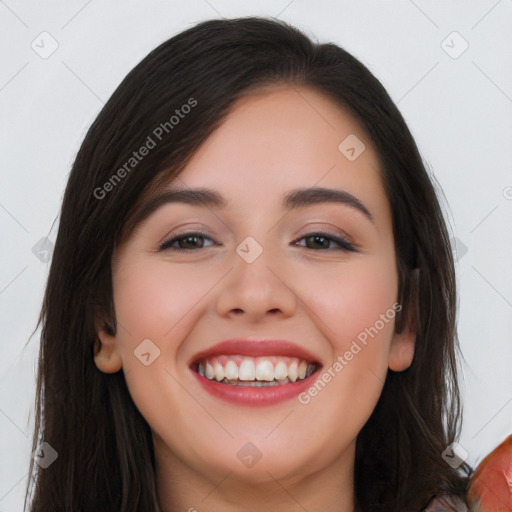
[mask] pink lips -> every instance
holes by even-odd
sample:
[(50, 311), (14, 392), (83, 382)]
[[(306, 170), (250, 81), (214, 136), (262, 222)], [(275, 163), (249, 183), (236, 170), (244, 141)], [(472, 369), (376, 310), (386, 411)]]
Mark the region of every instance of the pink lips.
[[(313, 354), (292, 342), (280, 340), (266, 340), (262, 341), (238, 339), (224, 341), (195, 355), (189, 364), (194, 375), (205, 390), (215, 397), (231, 402), (243, 405), (271, 405), (295, 397), (308, 388), (314, 380), (321, 366)], [(203, 377), (196, 371), (198, 362), (204, 359), (220, 355), (239, 355), (251, 357), (272, 356), (284, 356), (302, 359), (317, 365), (316, 371), (302, 381), (277, 386), (259, 387), (238, 386), (220, 383)]]
[(278, 340), (271, 340), (259, 341), (251, 340), (235, 339), (225, 341), (195, 355), (192, 362), (195, 363), (202, 359), (219, 355), (243, 355), (251, 357), (266, 356), (282, 356), (295, 357), (306, 360), (309, 362), (316, 362), (316, 357), (306, 350), (291, 342)]

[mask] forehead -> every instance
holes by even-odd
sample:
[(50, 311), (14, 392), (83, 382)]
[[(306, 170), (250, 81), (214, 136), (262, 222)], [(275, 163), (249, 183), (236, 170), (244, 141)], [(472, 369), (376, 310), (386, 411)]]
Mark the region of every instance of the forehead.
[(265, 88), (247, 95), (235, 103), (225, 120), (203, 143), (190, 160), (175, 182), (168, 186), (193, 187), (203, 186), (213, 188), (221, 186), (228, 195), (245, 194), (249, 200), (256, 202), (274, 194), (282, 196), (286, 189), (301, 187), (343, 187), (355, 194), (384, 193), (381, 181), (380, 163), (372, 142), (361, 124), (348, 110), (324, 94), (310, 88), (282, 85)]
[[(343, 154), (340, 150), (340, 144), (348, 137), (358, 144), (358, 152), (364, 147), (366, 161), (372, 161), (378, 167), (377, 158), (370, 141), (361, 123), (344, 107), (331, 98), (313, 88), (284, 85), (268, 86), (248, 94), (235, 102), (225, 120), (202, 145), (193, 159), (197, 162), (205, 154), (210, 158), (224, 154), (231, 160), (238, 158), (242, 160), (248, 155), (253, 157), (258, 156), (257, 161), (270, 166), (286, 158), (290, 162), (298, 161), (304, 163), (304, 157), (318, 165), (321, 156), (334, 162)], [(345, 153), (345, 161), (354, 161), (347, 158)], [(194, 165), (188, 165), (189, 172)]]

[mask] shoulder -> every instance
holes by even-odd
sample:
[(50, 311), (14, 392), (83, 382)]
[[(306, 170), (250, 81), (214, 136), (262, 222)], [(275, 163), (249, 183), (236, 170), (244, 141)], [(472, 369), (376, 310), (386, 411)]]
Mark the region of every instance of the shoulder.
[(458, 497), (450, 495), (440, 495), (435, 497), (430, 501), (428, 505), (424, 510), (424, 512), (467, 512), (470, 510), (468, 508)]

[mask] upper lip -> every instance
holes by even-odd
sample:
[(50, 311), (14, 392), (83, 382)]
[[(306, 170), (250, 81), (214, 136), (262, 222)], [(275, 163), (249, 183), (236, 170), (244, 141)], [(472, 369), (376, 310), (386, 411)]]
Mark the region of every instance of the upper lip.
[(284, 340), (270, 339), (261, 340), (237, 338), (223, 341), (207, 349), (196, 354), (189, 363), (193, 365), (204, 359), (220, 355), (239, 355), (251, 357), (274, 356), (282, 356), (293, 357), (305, 360), (310, 363), (319, 364), (318, 358), (307, 350), (293, 342)]

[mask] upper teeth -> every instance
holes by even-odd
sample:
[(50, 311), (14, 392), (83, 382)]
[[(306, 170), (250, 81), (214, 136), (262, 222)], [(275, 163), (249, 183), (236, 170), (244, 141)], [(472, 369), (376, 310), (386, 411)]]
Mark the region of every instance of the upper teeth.
[(250, 357), (235, 355), (231, 356), (223, 355), (206, 359), (199, 362), (198, 367), (198, 372), (203, 376), (210, 380), (222, 381), (251, 382), (257, 381), (262, 382), (284, 383), (293, 382), (303, 379), (315, 371), (315, 365), (311, 364), (304, 360), (282, 356)]

